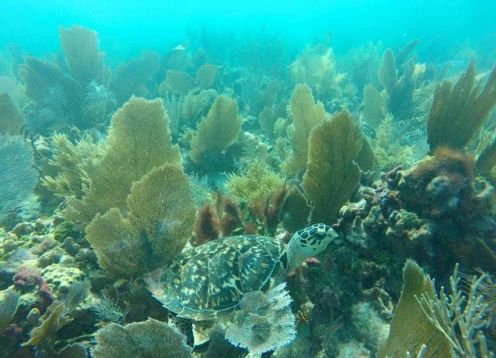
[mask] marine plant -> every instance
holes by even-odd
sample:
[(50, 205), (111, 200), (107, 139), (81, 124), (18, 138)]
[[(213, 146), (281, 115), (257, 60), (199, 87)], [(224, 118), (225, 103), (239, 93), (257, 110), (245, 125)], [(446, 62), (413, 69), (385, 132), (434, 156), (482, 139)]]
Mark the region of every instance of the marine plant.
[(308, 157), (307, 168), (303, 177), (303, 189), (312, 206), (311, 222), (323, 222), (329, 224), (334, 222), (342, 205), (347, 201), (358, 186), (360, 179), (360, 169), (355, 160), (362, 147), (363, 138), (359, 128), (347, 111), (343, 111), (329, 119), (325, 119), (315, 126), (310, 133), (308, 148)]
[(431, 153), (441, 146), (448, 146), (462, 151), (468, 143), (481, 128), (489, 113), (496, 103), (496, 65), (492, 70), (483, 87), (481, 82), (476, 81), (476, 73), (475, 62), (471, 61), (465, 73), (462, 74), (455, 84), (446, 81), (436, 87), (427, 125), (428, 133), (428, 141)]
[(182, 334), (172, 325), (150, 318), (143, 322), (136, 322), (125, 325), (121, 325), (112, 323), (97, 331), (96, 336), (97, 345), (92, 351), (94, 358), (110, 358), (114, 357), (131, 358), (185, 358), (192, 357), (192, 350), (186, 343), (186, 337)]

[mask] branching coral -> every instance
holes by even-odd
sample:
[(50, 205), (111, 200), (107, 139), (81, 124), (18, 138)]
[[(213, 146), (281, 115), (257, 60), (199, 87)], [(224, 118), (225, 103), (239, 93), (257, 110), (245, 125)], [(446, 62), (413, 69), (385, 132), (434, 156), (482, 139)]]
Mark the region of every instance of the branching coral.
[(326, 119), (312, 129), (309, 140), (307, 169), (303, 177), (303, 188), (313, 207), (311, 222), (322, 222), (330, 224), (335, 220), (340, 208), (349, 198), (360, 182), (360, 170), (355, 160), (362, 146), (363, 141), (361, 132), (358, 126), (347, 112), (343, 111), (330, 119)]
[(114, 357), (131, 358), (185, 358), (192, 357), (191, 348), (186, 345), (186, 337), (177, 330), (174, 326), (149, 318), (147, 321), (131, 323), (123, 326), (113, 323), (99, 330), (96, 335), (97, 347), (91, 352), (95, 358), (110, 358)]
[(465, 72), (454, 85), (451, 82), (447, 81), (436, 87), (434, 98), (428, 120), (428, 142), (432, 153), (440, 146), (448, 146), (453, 148), (462, 150), (480, 129), (487, 116), (496, 103), (496, 66), (493, 68), (483, 88), (476, 80), (476, 73), (475, 62), (472, 61)]
[(303, 53), (291, 64), (290, 68), (292, 79), (295, 84), (304, 83), (311, 87), (319, 98), (330, 95), (332, 91), (336, 88), (340, 81), (340, 77), (336, 72), (334, 55), (332, 50), (330, 47), (322, 46), (316, 46), (312, 47), (307, 47)]

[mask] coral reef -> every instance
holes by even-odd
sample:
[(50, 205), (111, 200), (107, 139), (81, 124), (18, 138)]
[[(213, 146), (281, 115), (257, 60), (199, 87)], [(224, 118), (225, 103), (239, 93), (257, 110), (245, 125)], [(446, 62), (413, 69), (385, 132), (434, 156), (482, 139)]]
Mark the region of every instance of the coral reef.
[[(42, 54), (16, 43), (0, 49), (0, 357), (181, 357), (235, 357), (258, 356), (291, 357), (493, 356), (496, 349), (494, 274), (496, 270), (496, 209), (495, 70), (487, 51), (478, 53), (480, 73), (464, 63), (477, 51), (465, 45), (445, 51), (431, 52), (434, 45), (416, 40), (385, 50), (381, 41), (360, 44), (335, 42), (322, 33), (310, 43), (286, 42), (265, 33), (251, 34), (188, 30), (185, 41), (166, 48), (160, 46), (182, 32), (167, 33), (151, 45), (157, 52), (132, 49), (105, 33), (76, 25), (60, 28), (58, 52)], [(163, 304), (149, 290), (147, 278), (176, 267), (188, 285), (178, 285), (176, 294), (186, 300), (199, 297), (199, 307), (240, 291), (244, 263), (262, 262), (250, 256), (253, 235), (261, 236), (257, 253), (270, 253), (269, 241), (281, 249), (294, 233), (314, 222), (327, 222), (338, 234), (327, 249), (307, 258), (300, 267), (284, 270), (286, 286), (273, 287), (272, 271), (254, 291), (238, 295), (225, 316), (192, 308), (187, 313)], [(209, 247), (220, 247), (226, 236), (232, 245), (228, 260), (222, 255), (196, 254)], [(175, 259), (191, 253), (197, 261), (187, 273)], [(219, 270), (207, 275), (201, 290), (197, 291), (198, 274), (218, 264)], [(266, 258), (284, 267), (288, 256), (278, 250)], [(266, 261), (252, 267), (257, 274), (263, 273)], [(173, 286), (160, 281), (157, 290)]]

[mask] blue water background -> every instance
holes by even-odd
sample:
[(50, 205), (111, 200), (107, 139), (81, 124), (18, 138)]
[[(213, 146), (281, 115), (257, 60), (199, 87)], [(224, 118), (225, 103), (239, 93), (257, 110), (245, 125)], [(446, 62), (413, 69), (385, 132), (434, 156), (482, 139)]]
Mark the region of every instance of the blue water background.
[(369, 41), (383, 41), (386, 46), (398, 46), (414, 39), (420, 39), (423, 45), (419, 50), (427, 61), (430, 56), (438, 60), (450, 57), (449, 49), (458, 48), (476, 49), (479, 53), (494, 54), (496, 46), (496, 0), (396, 0), (360, 0), (272, 1), (268, 0), (232, 1), (213, 0), (207, 1), (169, 1), (137, 0), (119, 1), (97, 0), (0, 0), (0, 49), (10, 43), (16, 43), (25, 52), (38, 55), (56, 51), (59, 46), (58, 27), (78, 24), (98, 30), (102, 48), (107, 52), (107, 60), (112, 62), (139, 52), (144, 48), (162, 50), (188, 39), (190, 32), (203, 28), (220, 33), (253, 34), (268, 34), (277, 36), (296, 48), (307, 42), (330, 39), (333, 47), (338, 51)]

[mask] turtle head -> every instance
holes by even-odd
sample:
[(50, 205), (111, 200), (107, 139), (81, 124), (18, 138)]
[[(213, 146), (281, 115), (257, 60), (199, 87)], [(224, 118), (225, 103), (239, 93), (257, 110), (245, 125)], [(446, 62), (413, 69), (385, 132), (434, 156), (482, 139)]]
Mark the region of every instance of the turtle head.
[(325, 224), (319, 223), (321, 224), (315, 224), (300, 230), (294, 234), (288, 244), (287, 249), (288, 266), (290, 271), (292, 271), (300, 265), (308, 258), (316, 255), (326, 249), (329, 243), (338, 236), (335, 230)]

